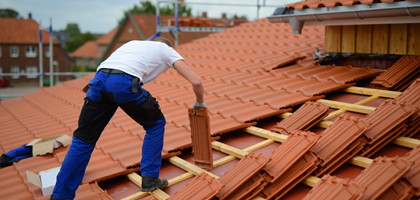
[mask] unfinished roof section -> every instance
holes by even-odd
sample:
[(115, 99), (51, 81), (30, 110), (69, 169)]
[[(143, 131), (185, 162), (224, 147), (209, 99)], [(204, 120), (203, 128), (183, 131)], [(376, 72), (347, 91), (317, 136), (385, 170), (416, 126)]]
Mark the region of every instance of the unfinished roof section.
[(281, 133), (286, 135), (290, 135), (293, 131), (298, 130), (306, 131), (319, 122), (328, 115), (329, 106), (322, 103), (317, 103), (310, 101), (303, 105), (291, 115), (277, 124), (272, 130), (273, 131)]
[(415, 81), (420, 75), (420, 57), (413, 57), (405, 56), (400, 58), (396, 63), (380, 75), (371, 82), (372, 84), (381, 86), (391, 90), (401, 91), (405, 89)]
[(412, 23), (418, 22), (418, 17), (420, 14), (419, 2), (415, 1), (406, 1), (388, 0), (384, 1), (366, 0), (352, 0), (348, 1), (344, 0), (307, 0), (302, 2), (292, 3), (278, 8), (274, 11), (273, 15), (268, 17), (269, 21), (274, 23), (279, 22), (285, 22), (289, 23), (293, 30), (293, 34), (301, 34), (303, 25), (313, 26), (326, 25), (373, 24)]
[(363, 196), (363, 192), (367, 189), (365, 187), (351, 180), (343, 179), (328, 175), (324, 175), (321, 179), (311, 190), (303, 199), (304, 200), (321, 199), (325, 200), (348, 199), (359, 199)]
[(413, 163), (405, 158), (394, 157), (394, 158), (379, 157), (374, 159), (372, 163), (365, 169), (362, 172), (354, 181), (359, 184), (365, 186), (367, 189), (363, 195), (362, 200), (369, 199), (375, 199), (379, 197), (383, 193), (408, 172), (412, 164)]

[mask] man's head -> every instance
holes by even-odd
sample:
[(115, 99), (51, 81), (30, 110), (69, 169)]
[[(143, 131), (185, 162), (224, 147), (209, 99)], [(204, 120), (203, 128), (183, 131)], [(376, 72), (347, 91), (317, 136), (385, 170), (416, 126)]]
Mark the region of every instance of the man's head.
[(166, 44), (170, 47), (172, 47), (172, 44), (170, 40), (166, 38), (162, 37), (158, 37), (153, 40), (156, 41), (162, 42)]

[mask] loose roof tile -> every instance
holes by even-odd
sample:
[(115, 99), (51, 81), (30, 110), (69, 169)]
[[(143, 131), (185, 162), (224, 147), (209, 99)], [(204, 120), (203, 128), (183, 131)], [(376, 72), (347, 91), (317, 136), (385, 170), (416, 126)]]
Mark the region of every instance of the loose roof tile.
[(371, 124), (368, 129), (364, 134), (369, 140), (368, 145), (369, 145), (364, 151), (362, 155), (366, 155), (374, 153), (379, 149), (375, 147), (381, 147), (385, 144), (390, 142), (393, 139), (400, 135), (402, 130), (406, 126), (406, 122), (410, 119), (408, 118), (414, 113), (416, 108), (409, 104), (404, 103), (400, 103), (396, 100), (391, 100), (389, 99), (384, 102), (376, 109), (372, 112), (366, 116), (365, 120)]
[(414, 191), (413, 186), (405, 180), (404, 179), (400, 179), (395, 183), (379, 197), (376, 199), (381, 200), (388, 200), (407, 199), (412, 199)]
[(372, 163), (365, 169), (361, 173), (359, 176), (354, 179), (355, 182), (364, 186), (367, 188), (363, 195), (362, 200), (367, 199), (376, 199), (382, 194), (390, 187), (408, 172), (412, 164), (413, 163), (404, 158), (395, 157), (393, 158), (379, 157), (374, 159)]
[(295, 130), (268, 158), (269, 160), (264, 169), (267, 173), (264, 177), (268, 183), (261, 192), (260, 195), (266, 198), (279, 198), (285, 194), (316, 169), (316, 164), (318, 157), (307, 151), (315, 144), (319, 137), (315, 134), (310, 132), (306, 132)]
[(321, 179), (303, 199), (303, 200), (320, 199), (326, 200), (343, 199), (359, 199), (363, 196), (363, 192), (367, 189), (365, 187), (351, 180), (347, 179), (342, 179), (334, 176), (326, 175), (321, 178)]
[(397, 61), (397, 62), (384, 72), (375, 78), (371, 83), (373, 84), (382, 86), (391, 89), (401, 91), (410, 85), (415, 79), (419, 77), (420, 73), (420, 57), (417, 56), (413, 57), (408, 56), (404, 56)]
[(414, 163), (412, 167), (410, 169), (404, 176), (411, 184), (412, 185), (418, 190), (418, 194), (416, 195), (420, 195), (420, 145), (418, 145), (418, 146), (406, 154), (405, 158)]
[(319, 122), (328, 114), (329, 106), (322, 103), (318, 103), (310, 101), (303, 105), (291, 115), (277, 124), (272, 130), (273, 131), (281, 133), (286, 135), (290, 135), (293, 131), (298, 130), (306, 131)]
[(205, 172), (202, 172), (198, 175), (192, 180), (183, 188), (167, 199), (198, 199), (209, 200), (215, 197), (215, 195), (225, 186), (221, 183), (215, 178), (209, 175)]
[(348, 114), (344, 114), (339, 117), (336, 121), (323, 132), (321, 133), (321, 137), (318, 141), (317, 144), (312, 147), (310, 151), (315, 153), (323, 161), (320, 163), (320, 167), (317, 171), (317, 175), (320, 175), (328, 171), (331, 172), (348, 160), (361, 150), (364, 146), (366, 142), (363, 134), (367, 129), (370, 124), (366, 121), (357, 117), (354, 117)]
[[(248, 154), (243, 158), (232, 168), (219, 178), (220, 182), (225, 185), (220, 191), (217, 196), (221, 199), (239, 199), (238, 195), (242, 196), (246, 196), (247, 194), (252, 192), (255, 188), (259, 186), (260, 181), (249, 180), (262, 169), (266, 164), (268, 160), (264, 155), (252, 152)], [(237, 190), (241, 192), (232, 194), (232, 193)], [(252, 183), (246, 183), (250, 181)], [(256, 182), (258, 184), (252, 184)], [(255, 196), (258, 193), (254, 193)], [(258, 176), (256, 179), (258, 180)]]
[(196, 165), (203, 169), (208, 170), (213, 170), (213, 162), (211, 142), (211, 138), (210, 125), (208, 113), (207, 108), (196, 109), (188, 109), (189, 120), (190, 120), (192, 144), (195, 165)]

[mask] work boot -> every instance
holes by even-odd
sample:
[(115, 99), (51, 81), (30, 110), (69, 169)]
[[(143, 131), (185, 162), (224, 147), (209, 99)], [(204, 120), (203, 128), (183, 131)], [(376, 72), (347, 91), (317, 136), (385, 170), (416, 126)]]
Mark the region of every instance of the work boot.
[(143, 175), (142, 178), (142, 183), (141, 192), (150, 192), (155, 190), (159, 188), (159, 189), (164, 188), (168, 185), (168, 181), (166, 179), (162, 179), (146, 176)]
[(55, 198), (51, 195), (49, 200), (60, 200), (56, 198)]

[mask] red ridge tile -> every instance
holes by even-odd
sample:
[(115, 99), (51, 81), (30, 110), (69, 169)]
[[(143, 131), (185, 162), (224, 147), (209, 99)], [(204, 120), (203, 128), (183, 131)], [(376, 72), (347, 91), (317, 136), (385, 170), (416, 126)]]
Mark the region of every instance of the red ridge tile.
[(180, 190), (175, 193), (175, 194), (168, 198), (168, 200), (173, 199), (173, 200), (182, 199), (198, 199), (209, 200), (213, 198), (220, 191), (224, 185), (221, 183), (216, 179), (205, 172), (202, 172), (198, 175), (192, 180), (184, 187)]
[(376, 199), (397, 181), (410, 169), (412, 163), (405, 158), (401, 158), (397, 157), (394, 158), (378, 157), (370, 164), (369, 164), (367, 168), (363, 170), (359, 176), (355, 178), (355, 182), (364, 186), (367, 188), (361, 200), (370, 199)]
[(322, 103), (317, 103), (309, 101), (304, 104), (290, 116), (280, 122), (270, 130), (273, 131), (278, 132), (286, 135), (290, 135), (293, 131), (298, 130), (306, 131), (319, 122), (328, 115), (329, 106)]
[[(264, 155), (251, 152), (243, 158), (232, 168), (219, 178), (220, 182), (225, 185), (220, 191), (217, 196), (221, 199), (236, 199), (234, 195), (230, 195), (236, 190), (241, 191), (241, 195), (244, 195), (253, 191), (260, 184), (244, 184), (249, 181), (258, 183), (258, 181), (253, 181), (249, 179), (259, 172), (266, 164), (268, 160)], [(246, 185), (248, 187), (242, 187)]]
[(321, 179), (303, 199), (303, 200), (320, 199), (326, 200), (345, 199), (359, 199), (363, 196), (363, 192), (367, 189), (359, 184), (351, 180), (346, 179), (342, 179), (328, 175), (324, 175)]
[(189, 118), (190, 122), (191, 130), (191, 136), (194, 159), (195, 165), (203, 169), (208, 170), (213, 170), (213, 162), (211, 142), (210, 121), (208, 114), (207, 108), (202, 108), (196, 110), (192, 109), (188, 109)]
[(343, 114), (330, 126), (323, 132), (321, 133), (321, 137), (318, 141), (317, 144), (312, 147), (310, 151), (318, 155), (321, 160), (320, 167), (317, 171), (317, 175), (320, 175), (328, 171), (331, 172), (333, 171), (361, 150), (362, 150), (366, 142), (363, 133), (368, 129), (369, 123), (364, 120), (357, 117), (354, 117), (348, 114)]

